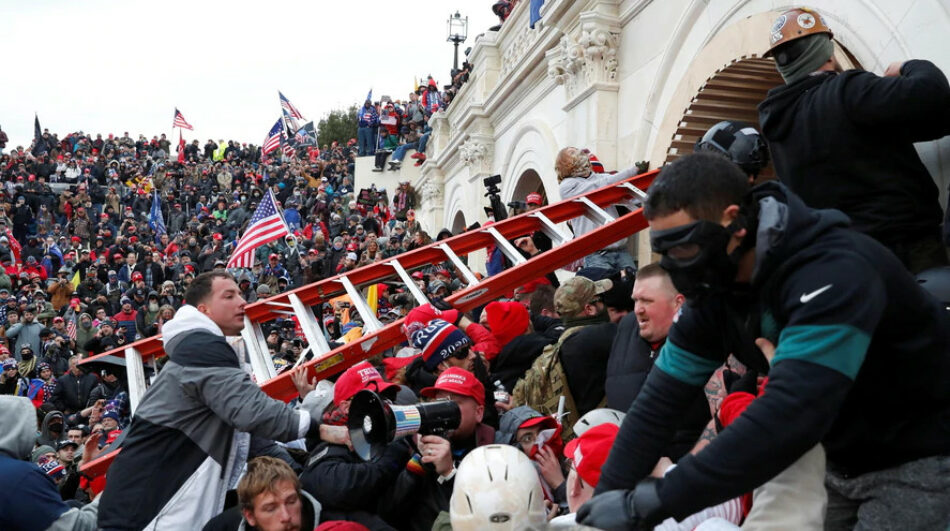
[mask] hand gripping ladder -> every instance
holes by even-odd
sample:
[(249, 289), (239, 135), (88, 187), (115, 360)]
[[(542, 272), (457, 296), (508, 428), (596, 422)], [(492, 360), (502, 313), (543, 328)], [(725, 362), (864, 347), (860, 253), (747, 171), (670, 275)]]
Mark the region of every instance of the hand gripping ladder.
[[(292, 290), (249, 305), (245, 309), (245, 327), (239, 341), (231, 341), (250, 361), (254, 377), (266, 394), (288, 402), (298, 395), (289, 373), (277, 375), (270, 357), (262, 326), (276, 319), (295, 316), (309, 346), (301, 355), (301, 360), (309, 353), (313, 358), (303, 364), (309, 377), (326, 378), (404, 341), (401, 319), (386, 325), (380, 322), (361, 293), (360, 288), (384, 281), (400, 280), (419, 304), (428, 303), (427, 297), (413, 282), (409, 272), (450, 261), (469, 284), (445, 300), (461, 311), (468, 311), (510, 292), (515, 288), (644, 229), (648, 225), (639, 206), (656, 174), (655, 170), (599, 189), (458, 235), (359, 269)], [(322, 326), (312, 308), (344, 294), (348, 295), (364, 322), (362, 337), (331, 350)], [(79, 364), (94, 363), (108, 356), (125, 357), (131, 404), (133, 413), (146, 390), (143, 362), (154, 367), (155, 359), (165, 355), (159, 335), (137, 341), (122, 348), (82, 360)], [(513, 266), (498, 274), (479, 280), (460, 257), (496, 245)], [(553, 248), (527, 259), (511, 244), (511, 240), (530, 234), (540, 230), (552, 240)], [(562, 228), (564, 223), (583, 215), (600, 224), (597, 229), (576, 238)], [(119, 449), (82, 466), (82, 471), (89, 476), (103, 474)], [(629, 212), (617, 218), (604, 209), (618, 203), (631, 207)]]

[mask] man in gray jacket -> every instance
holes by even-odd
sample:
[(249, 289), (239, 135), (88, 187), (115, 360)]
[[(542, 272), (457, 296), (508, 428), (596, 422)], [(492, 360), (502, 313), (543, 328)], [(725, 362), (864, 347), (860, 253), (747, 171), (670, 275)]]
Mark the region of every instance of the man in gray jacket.
[(244, 301), (232, 276), (220, 270), (200, 274), (185, 292), (185, 304), (163, 328), (163, 344), (169, 360), (138, 406), (119, 455), (111, 465), (100, 509), (99, 524), (102, 529), (197, 529), (223, 509), (225, 492), (235, 487), (248, 456), (251, 436), (280, 441), (290, 441), (319, 434), (319, 419), (326, 402), (319, 402), (321, 395), (311, 392), (300, 411), (267, 396), (252, 382), (243, 362), (226, 340), (226, 336), (237, 336), (244, 327)]
[(35, 315), (36, 309), (34, 305), (30, 305), (25, 308), (21, 318), (20, 322), (11, 326), (6, 332), (6, 338), (15, 338), (16, 342), (13, 351), (17, 361), (21, 361), (20, 352), (24, 345), (35, 349), (42, 344), (40, 338), (40, 331), (45, 327), (35, 321)]

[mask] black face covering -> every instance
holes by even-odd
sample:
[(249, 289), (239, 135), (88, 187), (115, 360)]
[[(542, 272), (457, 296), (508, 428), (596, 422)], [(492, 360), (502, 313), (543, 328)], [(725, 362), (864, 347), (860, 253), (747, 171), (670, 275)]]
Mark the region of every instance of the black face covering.
[(651, 231), (651, 245), (653, 251), (662, 255), (660, 266), (669, 273), (675, 288), (688, 299), (694, 300), (709, 294), (728, 291), (734, 284), (741, 248), (730, 254), (726, 250), (729, 240), (740, 227), (736, 224), (724, 227), (717, 223), (701, 220), (682, 226), (660, 231)]

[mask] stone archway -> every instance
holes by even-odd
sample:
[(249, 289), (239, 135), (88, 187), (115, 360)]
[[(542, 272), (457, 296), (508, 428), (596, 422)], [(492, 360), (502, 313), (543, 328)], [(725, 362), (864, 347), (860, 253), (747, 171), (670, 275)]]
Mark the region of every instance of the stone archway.
[[(769, 90), (784, 83), (771, 58), (753, 56), (737, 59), (712, 74), (698, 90), (681, 117), (666, 154), (664, 163), (668, 163), (682, 156), (693, 152), (695, 143), (713, 125), (724, 120), (742, 121), (759, 129), (757, 105), (765, 99)], [(839, 43), (835, 41), (835, 55), (841, 65), (846, 69), (861, 67), (853, 55)], [(775, 179), (775, 172), (770, 163), (760, 174), (759, 180)]]
[(543, 205), (548, 203), (547, 195), (541, 178), (537, 171), (533, 169), (526, 169), (519, 177), (512, 191), (511, 201), (525, 201), (526, 196), (531, 193), (541, 193)]

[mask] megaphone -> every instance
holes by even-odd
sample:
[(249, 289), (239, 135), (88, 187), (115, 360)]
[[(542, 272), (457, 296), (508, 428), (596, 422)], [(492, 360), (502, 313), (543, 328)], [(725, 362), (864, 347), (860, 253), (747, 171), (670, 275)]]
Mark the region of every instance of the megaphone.
[(450, 430), (459, 428), (461, 415), (458, 405), (450, 400), (442, 400), (405, 406), (398, 406), (384, 400), (375, 392), (364, 389), (354, 396), (350, 405), (347, 424), (353, 449), (362, 460), (368, 461), (379, 456), (390, 442), (418, 433), (425, 435), (443, 435)]

